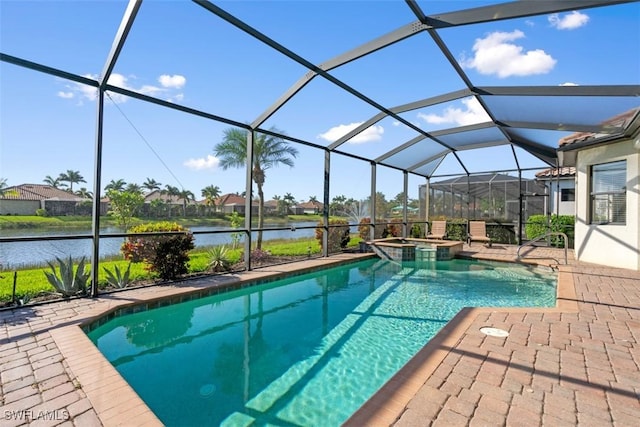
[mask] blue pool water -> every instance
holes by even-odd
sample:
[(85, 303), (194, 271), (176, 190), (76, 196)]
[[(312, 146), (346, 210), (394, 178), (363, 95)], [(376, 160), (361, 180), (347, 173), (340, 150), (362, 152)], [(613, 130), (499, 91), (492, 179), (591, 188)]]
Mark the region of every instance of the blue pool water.
[(354, 412), (445, 325), (461, 308), (471, 306), (555, 306), (556, 276), (550, 271), (506, 264), (458, 260), (430, 263), (428, 268), (411, 263), (398, 264), (379, 260), (368, 260), (199, 299), (118, 317), (89, 332), (89, 337), (160, 419), (167, 426), (204, 426), (223, 425), (338, 426)]

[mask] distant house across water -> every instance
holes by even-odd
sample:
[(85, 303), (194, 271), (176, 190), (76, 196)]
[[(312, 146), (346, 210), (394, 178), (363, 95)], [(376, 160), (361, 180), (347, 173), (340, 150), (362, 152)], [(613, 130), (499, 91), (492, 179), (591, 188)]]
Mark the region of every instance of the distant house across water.
[[(15, 186), (4, 188), (4, 193), (0, 198), (0, 215), (36, 215), (37, 209), (44, 209), (49, 216), (77, 215), (91, 214), (92, 202), (90, 198), (84, 198), (72, 193), (54, 187), (49, 185), (37, 184), (23, 184)], [(101, 208), (106, 212), (107, 206), (101, 204)]]

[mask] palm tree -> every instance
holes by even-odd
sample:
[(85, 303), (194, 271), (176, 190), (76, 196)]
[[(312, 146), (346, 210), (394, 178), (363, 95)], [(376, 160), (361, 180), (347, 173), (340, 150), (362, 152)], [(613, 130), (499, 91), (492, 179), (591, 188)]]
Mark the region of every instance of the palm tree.
[(124, 190), (132, 193), (141, 194), (142, 194), (142, 187), (139, 185), (135, 183), (129, 183)]
[(106, 185), (104, 191), (105, 189), (105, 193), (111, 190), (120, 192), (124, 191), (125, 188), (127, 184), (126, 183), (123, 179), (114, 180), (112, 179), (109, 184)]
[(285, 203), (281, 196), (277, 195), (273, 195), (273, 200), (275, 200), (277, 204), (277, 214), (279, 215), (283, 215), (285, 211)]
[(168, 197), (168, 201), (172, 201), (171, 200), (173, 196), (178, 196), (180, 192), (180, 189), (174, 186), (167, 184), (166, 186), (165, 184), (165, 189), (161, 190), (161, 194), (169, 196)]
[(79, 171), (67, 170), (66, 173), (61, 173), (58, 178), (60, 181), (69, 183), (69, 191), (73, 194), (73, 183), (86, 183), (86, 181), (80, 173)]
[(187, 205), (189, 201), (194, 201), (195, 203), (195, 195), (191, 191), (183, 189), (183, 190), (179, 191), (177, 195), (182, 199), (183, 207), (183, 216), (186, 218), (187, 215), (186, 210)]
[(340, 196), (335, 196), (332, 200), (330, 204), (330, 214), (332, 215), (336, 215), (343, 214), (347, 200), (346, 196), (342, 195), (338, 195)]
[(218, 186), (210, 185), (201, 190), (201, 194), (205, 199), (205, 205), (209, 207), (213, 207), (215, 210), (215, 201), (220, 195), (220, 190)]
[(0, 178), (0, 197), (4, 197), (5, 195), (9, 196), (13, 196), (18, 195), (18, 192), (14, 189), (8, 189), (7, 183), (7, 179), (5, 178)]
[(44, 183), (49, 185), (57, 189), (61, 185), (60, 178), (54, 178), (49, 175), (47, 175), (43, 181)]
[(80, 197), (87, 199), (93, 199), (93, 193), (90, 191), (85, 187), (82, 187), (74, 193)]
[[(266, 176), (265, 171), (272, 167), (276, 167), (281, 164), (294, 167), (293, 159), (297, 157), (299, 151), (290, 145), (282, 138), (269, 135), (255, 133), (253, 144), (252, 178), (257, 187), (258, 195), (258, 226), (259, 230), (257, 234), (256, 249), (262, 249), (262, 230), (264, 223), (264, 196), (263, 187)], [(247, 146), (248, 132), (238, 128), (229, 128), (224, 131), (223, 141), (217, 144), (214, 149), (214, 153), (220, 160), (220, 166), (225, 170), (232, 167), (237, 168), (244, 168), (247, 164)], [(275, 133), (284, 134), (273, 126), (270, 130)]]
[(292, 194), (288, 192), (283, 197), (283, 199), (285, 207), (284, 211), (285, 215), (289, 213), (289, 209), (294, 205), (296, 204), (296, 202), (295, 198)]
[(150, 178), (146, 178), (146, 180), (142, 185), (142, 187), (150, 192), (158, 190), (162, 189), (161, 188), (161, 183), (160, 183), (155, 180)]
[(161, 194), (164, 195), (168, 196), (167, 199), (169, 217), (171, 217), (172, 209), (172, 199), (174, 196), (176, 197), (180, 195), (180, 191), (177, 187), (167, 184), (166, 186), (165, 184), (165, 189), (161, 190)]

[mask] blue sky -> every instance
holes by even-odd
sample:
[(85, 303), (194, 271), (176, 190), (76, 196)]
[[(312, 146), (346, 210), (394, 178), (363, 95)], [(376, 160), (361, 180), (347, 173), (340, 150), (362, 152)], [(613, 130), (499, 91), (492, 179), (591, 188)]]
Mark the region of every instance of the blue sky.
[[(109, 83), (245, 123), (253, 122), (308, 70), (269, 48), (196, 5), (185, 1), (144, 1)], [(638, 3), (621, 5), (441, 30), (440, 36), (476, 86), (640, 84), (640, 8)], [(10, 184), (39, 183), (48, 175), (55, 176), (69, 169), (80, 171), (91, 190), (93, 183), (96, 102), (95, 91), (72, 82), (0, 62), (0, 176)], [(217, 185), (223, 193), (244, 191), (244, 170), (221, 170), (212, 150), (228, 126), (111, 93), (106, 103), (104, 129), (103, 186), (113, 178), (141, 184), (147, 178), (190, 190), (199, 198), (202, 187)], [(0, 1), (0, 52), (94, 79), (102, 70), (127, 2), (118, 1)], [(416, 20), (403, 1), (237, 1), (215, 3), (299, 55), (318, 64)], [(428, 35), (423, 33), (330, 71), (332, 75), (386, 106), (391, 107), (465, 88)], [(317, 77), (263, 124), (263, 128), (275, 127), (290, 135), (324, 147), (377, 112), (374, 108)], [(323, 151), (298, 145), (300, 152), (295, 167), (267, 170), (265, 197), (290, 193), (299, 201), (322, 196), (324, 156)], [(404, 119), (427, 131), (486, 121), (486, 114), (474, 99), (464, 99), (402, 114)], [(415, 131), (388, 117), (340, 148), (346, 152), (363, 157), (378, 156), (415, 136)], [(358, 199), (368, 196), (370, 164), (342, 156), (332, 156), (331, 197), (341, 194)], [(505, 146), (459, 153), (472, 172), (515, 168)], [(403, 190), (402, 174), (396, 170), (378, 167), (378, 189), (390, 199)], [(427, 15), (486, 4), (486, 2), (418, 1)], [(462, 169), (447, 155), (436, 175), (462, 173)], [(544, 167), (543, 163), (520, 151), (521, 167)], [(409, 196), (417, 199), (417, 189), (425, 178), (409, 176)], [(554, 146), (563, 133), (547, 131), (549, 146)]]

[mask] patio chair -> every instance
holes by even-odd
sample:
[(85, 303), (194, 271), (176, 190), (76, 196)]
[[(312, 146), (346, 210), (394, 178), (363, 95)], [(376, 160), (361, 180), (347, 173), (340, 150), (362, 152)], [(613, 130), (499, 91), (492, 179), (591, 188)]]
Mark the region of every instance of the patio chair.
[(467, 241), (470, 246), (472, 241), (477, 241), (486, 243), (488, 247), (492, 247), (492, 242), (486, 231), (486, 225), (485, 221), (469, 221), (469, 229)]
[(432, 221), (431, 228), (427, 235), (427, 238), (435, 239), (439, 240), (443, 240), (447, 237), (446, 228), (446, 221)]

